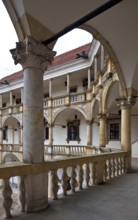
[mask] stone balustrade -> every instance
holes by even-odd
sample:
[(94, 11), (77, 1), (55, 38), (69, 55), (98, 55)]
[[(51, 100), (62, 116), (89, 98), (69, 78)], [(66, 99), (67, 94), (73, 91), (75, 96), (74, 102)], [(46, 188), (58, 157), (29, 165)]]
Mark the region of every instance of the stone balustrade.
[(62, 196), (69, 195), (76, 192), (87, 188), (100, 183), (105, 182), (111, 179), (119, 176), (126, 172), (127, 172), (127, 159), (129, 156), (127, 152), (120, 151), (122, 152), (116, 152), (104, 153), (100, 155), (87, 156), (81, 157), (75, 157), (66, 159), (54, 160), (47, 161), (43, 163), (35, 164), (13, 163), (9, 164), (4, 164), (0, 166), (0, 177), (3, 181), (2, 196), (3, 194), (3, 206), (5, 210), (6, 216), (8, 218), (13, 216), (15, 210), (11, 209), (12, 203), (12, 190), (10, 182), (10, 178), (15, 176), (19, 176), (20, 180), (18, 184), (19, 191), (19, 195), (20, 207), (21, 211), (25, 211), (26, 198), (25, 195), (26, 188), (25, 187), (26, 177), (29, 175), (37, 175), (44, 172), (48, 172), (48, 176), (49, 178), (48, 183), (48, 187), (49, 197), (55, 199), (61, 198)]
[(3, 152), (13, 152), (11, 153), (18, 152), (22, 152), (22, 145), (20, 144), (0, 144), (0, 151)]
[(18, 105), (8, 106), (1, 109), (2, 111), (2, 116), (15, 114), (19, 114), (19, 113), (23, 112), (23, 105), (21, 104), (16, 104)]
[(99, 153), (100, 149), (95, 147), (88, 146), (74, 145), (54, 145), (52, 146), (48, 145), (44, 145), (44, 149), (45, 149), (44, 151), (46, 155), (58, 155), (73, 156), (77, 156), (90, 155), (94, 154)]

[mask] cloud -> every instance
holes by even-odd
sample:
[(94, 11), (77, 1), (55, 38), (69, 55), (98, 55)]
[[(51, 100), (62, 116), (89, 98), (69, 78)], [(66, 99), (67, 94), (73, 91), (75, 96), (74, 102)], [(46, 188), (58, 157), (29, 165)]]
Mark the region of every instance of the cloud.
[[(18, 39), (15, 30), (10, 18), (2, 1), (0, 1), (0, 25), (2, 32), (1, 30), (0, 39), (0, 50), (1, 48), (0, 57), (0, 62), (1, 60), (0, 69), (0, 79), (6, 76), (18, 71), (22, 69), (21, 65), (15, 65), (9, 50), (15, 48), (16, 44), (14, 43), (18, 42)], [(58, 40), (54, 48), (55, 51), (57, 51), (57, 55), (61, 54), (65, 52), (73, 49), (92, 41), (92, 35), (87, 32), (80, 29), (74, 29), (74, 30), (65, 35)]]
[(0, 62), (1, 60), (0, 69), (0, 78), (2, 78), (15, 72), (22, 69), (20, 65), (15, 66), (15, 65), (9, 50), (15, 48), (15, 42), (19, 41), (18, 40), (16, 33), (10, 18), (8, 14), (2, 1), (0, 1), (0, 25), (2, 32), (1, 30), (0, 39), (0, 50), (1, 48), (0, 55)]

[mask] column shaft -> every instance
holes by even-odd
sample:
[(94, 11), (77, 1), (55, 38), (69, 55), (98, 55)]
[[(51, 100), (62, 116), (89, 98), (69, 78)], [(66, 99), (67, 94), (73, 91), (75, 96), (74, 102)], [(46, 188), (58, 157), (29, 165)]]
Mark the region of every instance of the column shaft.
[(87, 145), (91, 145), (92, 143), (92, 126), (91, 122), (87, 122)]
[(99, 120), (100, 125), (99, 130), (99, 143), (100, 147), (105, 147), (106, 145), (106, 117), (105, 116), (101, 116)]
[[(28, 162), (37, 163), (43, 162), (44, 158), (43, 136), (44, 125), (43, 124), (43, 72), (40, 70), (31, 68), (27, 68), (25, 69), (24, 70), (24, 105), (23, 107), (24, 111), (23, 118), (23, 125), (24, 127), (23, 132), (24, 146), (24, 150), (23, 154), (24, 162)], [(36, 91), (37, 88), (37, 93)]]
[(130, 112), (131, 114), (131, 109), (129, 108), (122, 108), (121, 111), (121, 145), (123, 149), (127, 151), (131, 151), (131, 116)]
[[(29, 36), (22, 42), (17, 43), (15, 49), (10, 50), (15, 61), (15, 64), (19, 63), (23, 66), (24, 80), (24, 103), (23, 110), (24, 108), (23, 121), (23, 161), (27, 163), (44, 163), (44, 148), (43, 137), (44, 133), (43, 114), (43, 74), (46, 69), (48, 65), (53, 59), (55, 52), (51, 51), (48, 47), (39, 42), (35, 40), (30, 36)], [(32, 212), (39, 211), (45, 209), (48, 205), (48, 177), (47, 173), (43, 173), (36, 175), (30, 175), (26, 176), (25, 180), (26, 190), (26, 212)]]

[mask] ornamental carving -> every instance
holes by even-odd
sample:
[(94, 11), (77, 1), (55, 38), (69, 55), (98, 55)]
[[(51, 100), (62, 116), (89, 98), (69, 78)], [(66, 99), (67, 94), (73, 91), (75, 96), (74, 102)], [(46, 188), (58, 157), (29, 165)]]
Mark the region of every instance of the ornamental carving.
[(116, 99), (117, 106), (120, 106), (122, 108), (129, 108), (133, 106), (136, 102), (136, 98), (132, 97), (127, 97), (129, 98), (125, 97), (121, 97)]
[(23, 68), (30, 67), (38, 68), (43, 70), (44, 71), (47, 69), (48, 63), (49, 65), (52, 61), (54, 56), (55, 56), (56, 52), (52, 51), (46, 46), (40, 42), (39, 42), (35, 40), (30, 36), (27, 36), (25, 40), (22, 42), (17, 42), (16, 44), (16, 48), (11, 50), (10, 51), (14, 60), (15, 65), (19, 63), (21, 64)]

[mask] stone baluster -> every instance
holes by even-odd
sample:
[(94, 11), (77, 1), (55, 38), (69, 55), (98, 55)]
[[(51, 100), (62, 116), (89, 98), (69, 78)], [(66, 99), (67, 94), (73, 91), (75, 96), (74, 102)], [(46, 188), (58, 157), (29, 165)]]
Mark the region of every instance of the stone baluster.
[(121, 176), (123, 172), (122, 171), (123, 166), (122, 163), (122, 157), (120, 157), (120, 174)]
[(26, 197), (25, 194), (26, 194), (25, 185), (25, 178), (26, 177), (22, 176), (20, 178), (19, 189), (19, 193), (20, 191), (19, 195), (19, 199), (21, 204), (21, 211), (24, 212), (25, 212)]
[(90, 169), (89, 164), (86, 164), (85, 166), (84, 173), (86, 185), (86, 189), (87, 188), (89, 187), (90, 177)]
[(83, 188), (83, 169), (82, 165), (80, 165), (79, 174), (79, 190), (82, 190)]
[(116, 169), (115, 158), (113, 158), (112, 161), (112, 177), (114, 178), (115, 177)]
[(96, 178), (96, 162), (93, 162), (92, 165), (92, 179), (93, 185), (96, 185), (96, 181), (97, 183)]
[(67, 195), (67, 191), (69, 178), (66, 171), (66, 168), (63, 168), (62, 179), (62, 186), (63, 192), (63, 196)]
[(3, 184), (3, 189), (2, 194), (4, 199), (3, 202), (3, 206), (5, 210), (6, 214), (6, 218), (8, 218), (12, 217), (11, 213), (11, 209), (12, 203), (13, 201), (11, 197), (12, 193), (12, 190), (10, 186), (10, 181), (9, 183), (10, 178), (6, 178), (8, 179), (4, 179), (3, 182), (4, 186)]
[(71, 180), (71, 186), (72, 192), (75, 192), (76, 187), (77, 183), (76, 178), (77, 174), (76, 176), (75, 166), (72, 166)]
[(108, 160), (106, 160), (105, 165), (105, 181), (107, 181), (109, 177), (108, 176)]
[(53, 170), (52, 172), (51, 170), (51, 197), (56, 200), (57, 198), (58, 200), (58, 198), (57, 194), (59, 189), (58, 182), (59, 184), (59, 179), (57, 174), (57, 170)]
[(111, 159), (109, 159), (108, 162), (108, 174), (110, 180), (112, 176), (112, 166)]
[(116, 160), (116, 164), (117, 172), (117, 176), (119, 176), (119, 158), (117, 156)]

